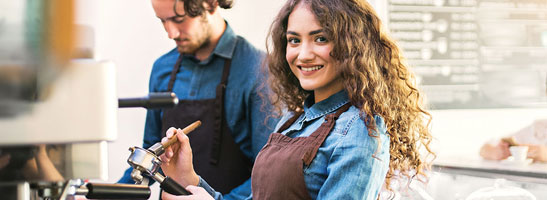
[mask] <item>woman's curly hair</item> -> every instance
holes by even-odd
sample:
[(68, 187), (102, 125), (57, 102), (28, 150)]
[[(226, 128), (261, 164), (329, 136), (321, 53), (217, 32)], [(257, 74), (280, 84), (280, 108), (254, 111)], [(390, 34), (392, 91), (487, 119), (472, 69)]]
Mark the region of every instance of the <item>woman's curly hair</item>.
[(270, 88), (273, 92), (271, 100), (279, 113), (283, 109), (294, 112), (302, 109), (304, 99), (313, 91), (306, 91), (301, 87), (298, 79), (292, 72), (285, 58), (287, 43), (286, 37), (288, 18), (293, 9), (301, 2), (305, 3), (315, 15), (327, 37), (333, 44), (333, 49), (330, 55), (337, 63), (333, 66), (340, 66), (344, 88), (348, 93), (351, 104), (359, 108), (366, 123), (370, 136), (379, 138), (370, 134), (376, 129), (373, 115), (379, 115), (384, 119), (390, 139), (390, 159), (389, 168), (385, 182), (387, 189), (392, 190), (390, 183), (392, 179), (401, 175), (409, 181), (416, 177), (420, 180), (426, 180), (428, 176), (424, 173), (430, 168), (430, 162), (420, 152), (420, 146), (425, 147), (429, 155), (435, 155), (429, 147), (432, 137), (428, 128), (431, 120), (431, 115), (424, 109), (422, 97), (416, 87), (414, 76), (405, 63), (398, 47), (382, 28), (381, 22), (371, 5), (364, 0), (288, 0), (275, 19), (270, 28), (269, 39), (267, 43), (268, 56), (265, 65), (270, 74), (269, 79)]
[(233, 4), (233, 0), (175, 0), (175, 5), (183, 3), (184, 7), (185, 15), (189, 15), (191, 17), (201, 16), (206, 9), (203, 3), (207, 3), (209, 8), (207, 11), (212, 12), (216, 7), (218, 2), (218, 6), (222, 8), (227, 9), (232, 8)]

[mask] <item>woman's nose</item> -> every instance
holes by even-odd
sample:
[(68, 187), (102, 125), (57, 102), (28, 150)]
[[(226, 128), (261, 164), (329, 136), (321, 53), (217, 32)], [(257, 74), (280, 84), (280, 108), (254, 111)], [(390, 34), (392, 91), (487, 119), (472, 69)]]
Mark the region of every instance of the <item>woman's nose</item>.
[(303, 44), (300, 49), (298, 57), (299, 60), (304, 61), (309, 61), (314, 59), (315, 54), (313, 52), (313, 46), (308, 44)]

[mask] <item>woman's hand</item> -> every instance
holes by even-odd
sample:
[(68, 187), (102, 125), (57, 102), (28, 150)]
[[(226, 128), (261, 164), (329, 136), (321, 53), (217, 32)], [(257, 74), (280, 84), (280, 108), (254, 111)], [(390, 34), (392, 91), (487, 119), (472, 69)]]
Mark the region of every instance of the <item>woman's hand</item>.
[(206, 190), (200, 187), (190, 185), (185, 188), (185, 189), (191, 193), (193, 194), (191, 195), (186, 195), (188, 196), (180, 195), (182, 196), (177, 196), (164, 192), (162, 194), (162, 199), (169, 200), (212, 200), (213, 198)]
[(511, 154), (509, 150), (509, 145), (507, 142), (503, 141), (499, 141), (499, 143), (494, 145), (494, 144), (487, 143), (482, 146), (480, 150), (480, 155), (484, 158), (490, 160), (502, 160), (508, 158)]
[(194, 170), (192, 160), (192, 151), (190, 146), (189, 139), (183, 132), (181, 129), (176, 129), (172, 127), (166, 131), (166, 137), (162, 139), (162, 144), (167, 142), (169, 138), (170, 138), (174, 135), (176, 136), (178, 141), (172, 145), (166, 148), (164, 154), (160, 156), (162, 163), (161, 167), (166, 176), (168, 176), (184, 187), (191, 185), (199, 185), (199, 177)]

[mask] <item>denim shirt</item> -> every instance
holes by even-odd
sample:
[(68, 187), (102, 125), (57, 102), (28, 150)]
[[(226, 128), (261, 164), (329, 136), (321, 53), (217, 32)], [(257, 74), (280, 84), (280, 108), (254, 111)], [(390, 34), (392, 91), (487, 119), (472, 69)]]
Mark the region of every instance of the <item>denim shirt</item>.
[[(200, 61), (191, 55), (183, 55), (180, 71), (176, 74), (176, 80), (173, 87), (173, 91), (180, 100), (199, 100), (215, 98), (217, 86), (220, 82), (222, 75), (225, 59), (232, 59), (225, 96), (224, 106), (225, 110), (225, 119), (235, 141), (246, 157), (253, 161), (260, 150), (265, 144), (277, 121), (274, 117), (268, 117), (269, 103), (263, 102), (263, 98), (259, 96), (260, 85), (265, 78), (260, 69), (264, 57), (264, 53), (253, 46), (245, 39), (235, 34), (228, 24), (213, 52), (207, 59)], [(162, 92), (167, 91), (171, 72), (180, 52), (175, 48), (156, 60), (151, 73), (149, 85), (149, 92)], [(147, 148), (161, 141), (161, 132), (163, 109), (147, 110), (143, 144), (143, 148)], [(244, 186), (235, 189), (230, 193), (234, 199), (240, 199), (248, 196), (251, 188)], [(133, 183), (130, 177), (131, 168), (126, 171), (120, 182), (125, 183)], [(250, 184), (250, 178), (246, 184)]]
[[(376, 199), (379, 192), (385, 180), (390, 161), (389, 148), (390, 142), (383, 119), (379, 116), (375, 116), (377, 132), (371, 134), (379, 137), (375, 138), (370, 136), (360, 111), (354, 106), (352, 106), (338, 118), (334, 127), (321, 146), (311, 164), (304, 167), (303, 173), (307, 189), (312, 199)], [(349, 101), (346, 91), (341, 91), (320, 102), (313, 104), (313, 97), (308, 98), (304, 105), (304, 113), (289, 128), (281, 133), (291, 137), (305, 137), (311, 135), (324, 121), (326, 115), (332, 113)], [(221, 195), (210, 188), (204, 180), (200, 180), (200, 186), (204, 187), (215, 199), (222, 199)], [(291, 118), (293, 114), (288, 112), (279, 122), (275, 130), (278, 130), (283, 123)], [(303, 127), (304, 123), (309, 124)]]

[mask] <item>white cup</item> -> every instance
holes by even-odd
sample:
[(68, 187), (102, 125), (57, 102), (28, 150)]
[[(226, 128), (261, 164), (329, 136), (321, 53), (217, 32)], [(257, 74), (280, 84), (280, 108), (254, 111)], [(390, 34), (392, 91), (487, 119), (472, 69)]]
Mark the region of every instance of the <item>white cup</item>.
[(524, 161), (527, 159), (528, 147), (529, 146), (511, 146), (509, 149), (511, 154), (512, 154), (514, 161)]

